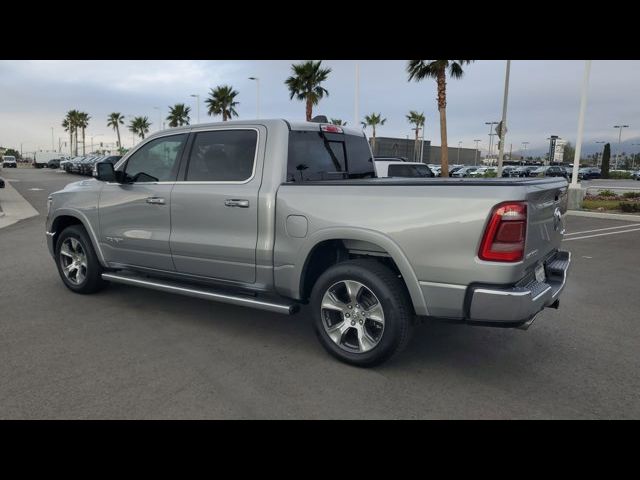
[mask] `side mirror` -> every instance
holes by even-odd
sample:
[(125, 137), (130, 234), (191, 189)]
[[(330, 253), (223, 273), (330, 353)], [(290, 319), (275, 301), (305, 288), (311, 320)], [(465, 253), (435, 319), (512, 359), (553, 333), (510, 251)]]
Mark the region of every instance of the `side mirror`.
[(106, 182), (116, 182), (116, 176), (113, 164), (109, 162), (99, 162), (95, 164), (94, 171), (94, 177), (98, 180)]

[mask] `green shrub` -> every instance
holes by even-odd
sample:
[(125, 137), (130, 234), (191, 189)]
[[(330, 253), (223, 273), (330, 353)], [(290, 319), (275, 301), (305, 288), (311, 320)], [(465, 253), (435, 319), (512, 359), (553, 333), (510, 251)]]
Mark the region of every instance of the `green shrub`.
[(605, 197), (616, 197), (617, 195), (614, 191), (607, 189), (603, 190), (601, 190), (598, 192), (598, 196)]
[(631, 177), (631, 173), (629, 172), (615, 171), (610, 171), (609, 174), (608, 178), (611, 179), (630, 179)]
[(630, 213), (640, 213), (640, 202), (620, 202), (619, 207), (623, 212)]
[(627, 198), (628, 199), (640, 198), (640, 192), (625, 192), (624, 194), (623, 192), (623, 197)]
[(485, 178), (496, 178), (497, 176), (497, 172), (495, 171), (489, 170), (482, 175), (484, 179)]

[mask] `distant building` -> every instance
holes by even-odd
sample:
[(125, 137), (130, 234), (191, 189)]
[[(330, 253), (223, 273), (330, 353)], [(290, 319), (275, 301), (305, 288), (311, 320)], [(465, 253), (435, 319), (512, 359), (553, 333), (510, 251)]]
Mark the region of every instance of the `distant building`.
[[(441, 146), (432, 146), (430, 140), (418, 141), (417, 148), (417, 152), (413, 152), (416, 148), (415, 138), (376, 137), (375, 147), (373, 151), (374, 156), (394, 156), (403, 157), (410, 161), (421, 161), (427, 164), (431, 163), (436, 164), (440, 164)], [(449, 146), (448, 150), (449, 156), (449, 164), (452, 165), (458, 163), (472, 165), (476, 162), (476, 152), (475, 148), (459, 148), (456, 146)], [(479, 165), (480, 162), (480, 153), (478, 151), (477, 161)]]

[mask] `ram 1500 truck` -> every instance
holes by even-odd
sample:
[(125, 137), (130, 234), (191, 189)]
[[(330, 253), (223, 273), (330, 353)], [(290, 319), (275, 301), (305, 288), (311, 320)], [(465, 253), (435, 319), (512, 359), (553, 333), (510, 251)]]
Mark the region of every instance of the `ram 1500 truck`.
[(70, 184), (50, 196), (46, 223), (48, 247), (64, 284), (75, 293), (93, 293), (109, 281), (288, 314), (307, 302), (320, 343), (338, 359), (367, 367), (384, 361), (407, 344), (414, 320), (425, 317), (504, 327), (527, 327), (544, 307), (557, 307), (570, 262), (570, 253), (559, 250), (564, 231), (563, 218), (567, 202), (567, 181), (562, 178), (519, 179), (377, 178), (369, 145), (362, 131), (322, 123), (257, 120), (206, 124), (161, 131), (145, 139), (115, 165), (98, 162), (93, 178)]

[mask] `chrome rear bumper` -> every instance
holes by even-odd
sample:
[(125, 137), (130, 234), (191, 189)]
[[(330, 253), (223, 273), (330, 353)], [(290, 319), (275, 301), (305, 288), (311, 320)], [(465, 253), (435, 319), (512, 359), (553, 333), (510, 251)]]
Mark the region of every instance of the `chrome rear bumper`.
[(507, 287), (485, 286), (473, 286), (469, 288), (467, 306), (468, 304), (467, 316), (469, 323), (492, 324), (498, 326), (507, 326), (528, 325), (538, 313), (546, 307), (557, 306), (559, 302), (558, 298), (565, 285), (571, 260), (571, 253), (564, 251), (559, 251), (544, 262), (545, 280), (540, 282), (531, 274), (513, 286)]

